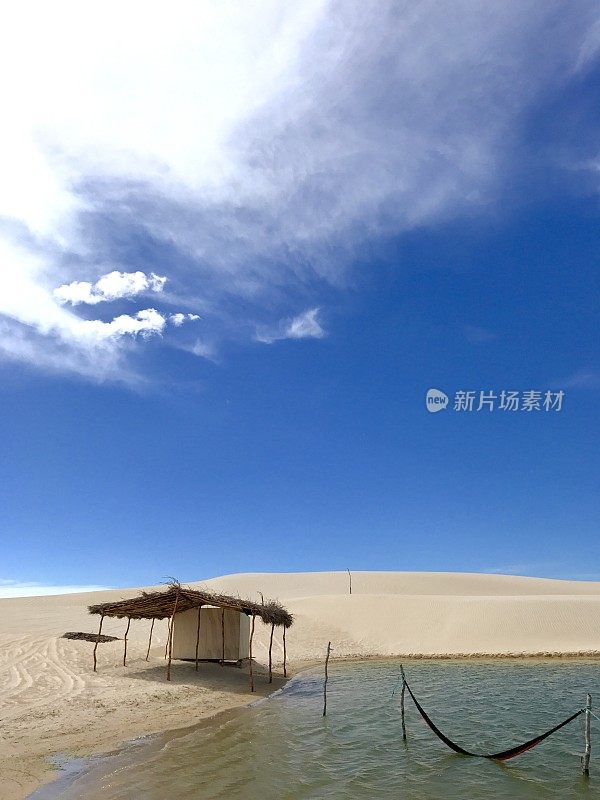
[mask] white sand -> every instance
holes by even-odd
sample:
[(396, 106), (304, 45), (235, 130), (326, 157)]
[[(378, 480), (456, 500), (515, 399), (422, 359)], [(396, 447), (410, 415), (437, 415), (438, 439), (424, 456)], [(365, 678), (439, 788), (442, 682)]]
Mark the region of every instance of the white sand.
[[(99, 645), (99, 673), (92, 673), (92, 644), (59, 638), (66, 631), (96, 631), (98, 619), (87, 614), (86, 605), (134, 595), (138, 589), (56, 596), (0, 600), (0, 783), (3, 800), (21, 799), (52, 775), (46, 758), (54, 754), (81, 755), (108, 750), (135, 736), (193, 724), (203, 716), (251, 701), (245, 671), (204, 664), (197, 675), (190, 664), (174, 663), (172, 683), (165, 682), (164, 653), (166, 623), (157, 623), (150, 663), (144, 661), (150, 622), (133, 622), (130, 631), (127, 668), (122, 667), (122, 642)], [(348, 575), (343, 573), (251, 574), (226, 576), (196, 585), (258, 599), (258, 593), (281, 600), (295, 616), (295, 624), (288, 634), (288, 654), (294, 665), (322, 657), (328, 640), (334, 643), (336, 657), (388, 655), (571, 654), (600, 653), (600, 583), (550, 580), (494, 575), (435, 573), (356, 573), (352, 577), (353, 595), (348, 594)], [(264, 664), (267, 652), (267, 629), (259, 625), (256, 658)], [(105, 619), (103, 633), (122, 637), (124, 621)], [(281, 660), (281, 638), (276, 633), (275, 661)], [(265, 694), (271, 687), (260, 677), (256, 687)]]

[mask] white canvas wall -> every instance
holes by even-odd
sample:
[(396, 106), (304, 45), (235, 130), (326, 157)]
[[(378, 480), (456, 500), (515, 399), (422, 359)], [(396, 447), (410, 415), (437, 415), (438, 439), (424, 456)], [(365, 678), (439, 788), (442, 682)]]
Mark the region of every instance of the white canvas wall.
[[(224, 609), (225, 644), (225, 661), (235, 661), (247, 658), (249, 654), (249, 637), (250, 623), (246, 615), (234, 610)], [(222, 658), (222, 612), (221, 608), (202, 607), (200, 622), (199, 659), (218, 660)], [(193, 609), (176, 614), (174, 620), (173, 647), (173, 659), (195, 659), (198, 615), (197, 609)]]

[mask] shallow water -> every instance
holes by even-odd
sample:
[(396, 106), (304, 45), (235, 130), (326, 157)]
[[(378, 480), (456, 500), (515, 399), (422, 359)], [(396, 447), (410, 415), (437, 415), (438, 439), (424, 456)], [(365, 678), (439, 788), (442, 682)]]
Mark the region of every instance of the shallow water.
[[(402, 741), (399, 708), (399, 663), (392, 661), (331, 664), (328, 691), (328, 717), (322, 718), (322, 669), (312, 670), (291, 681), (284, 691), (251, 707), (218, 717), (184, 734), (160, 738), (89, 765), (85, 773), (34, 794), (35, 800), (163, 800), (170, 795), (182, 800), (314, 800), (351, 800), (380, 798), (406, 800), (551, 799), (600, 798), (600, 756), (592, 752), (592, 778), (588, 781), (581, 776), (580, 761), (583, 745), (581, 717), (532, 750), (504, 764), (453, 754), (425, 725), (407, 695), (408, 743)], [(407, 662), (407, 677), (415, 694), (442, 730), (465, 747), (482, 752), (497, 751), (533, 737), (561, 721), (583, 705), (587, 690), (600, 699), (600, 664), (577, 661), (459, 661), (437, 662)], [(600, 748), (600, 722), (592, 721)]]

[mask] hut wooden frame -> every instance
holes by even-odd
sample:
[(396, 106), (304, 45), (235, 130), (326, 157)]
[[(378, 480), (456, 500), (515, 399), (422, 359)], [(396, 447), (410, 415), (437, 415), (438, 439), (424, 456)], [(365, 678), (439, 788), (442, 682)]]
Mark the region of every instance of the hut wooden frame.
[[(275, 627), (281, 627), (283, 631), (283, 653), (284, 657), (283, 670), (286, 676), (286, 649), (285, 632), (293, 623), (293, 617), (282, 605), (275, 601), (263, 602), (259, 603), (237, 597), (188, 588), (174, 583), (165, 590), (153, 592), (142, 592), (139, 596), (114, 602), (104, 603), (88, 606), (89, 613), (100, 616), (99, 634), (100, 636), (104, 617), (127, 618), (127, 628), (125, 640), (124, 665), (126, 660), (127, 635), (131, 620), (152, 620), (146, 661), (149, 653), (155, 619), (169, 619), (169, 629), (165, 653), (167, 660), (167, 680), (171, 679), (171, 670), (173, 622), (176, 613), (182, 612), (192, 609), (198, 609), (198, 625), (196, 647), (196, 671), (199, 665), (197, 657), (200, 628), (200, 611), (203, 606), (219, 607), (224, 613), (225, 609), (237, 611), (253, 618), (249, 646), (250, 688), (254, 691), (252, 660), (252, 642), (254, 634), (254, 623), (257, 616), (271, 628), (269, 646), (269, 682), (272, 682), (272, 654), (273, 634)], [(96, 645), (94, 649), (94, 671), (97, 671)], [(222, 624), (223, 649), (224, 647), (224, 628)]]

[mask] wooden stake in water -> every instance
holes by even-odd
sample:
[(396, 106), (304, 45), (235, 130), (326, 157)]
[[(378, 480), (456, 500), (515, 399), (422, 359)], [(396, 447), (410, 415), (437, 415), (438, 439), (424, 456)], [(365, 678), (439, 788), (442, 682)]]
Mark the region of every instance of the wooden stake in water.
[(400, 667), (402, 679), (401, 702), (401, 720), (402, 726), (403, 740), (406, 741), (407, 737), (406, 733), (405, 716), (405, 697), (406, 683), (404, 671), (402, 664)]
[(589, 776), (589, 768), (591, 752), (591, 717), (592, 699), (590, 694), (588, 692), (586, 699), (584, 727), (585, 741), (585, 748), (583, 756), (581, 757), (582, 771), (585, 776)]
[(328, 665), (331, 649), (331, 642), (328, 642), (327, 652), (326, 656), (325, 665), (324, 693), (323, 717), (325, 717), (327, 712), (327, 694), (328, 672)]
[(286, 658), (287, 655), (286, 650), (286, 629), (284, 625), (283, 630), (283, 673), (284, 677), (287, 677), (287, 673)]

